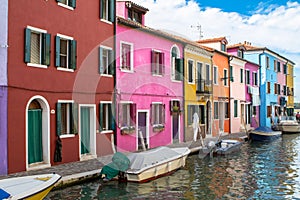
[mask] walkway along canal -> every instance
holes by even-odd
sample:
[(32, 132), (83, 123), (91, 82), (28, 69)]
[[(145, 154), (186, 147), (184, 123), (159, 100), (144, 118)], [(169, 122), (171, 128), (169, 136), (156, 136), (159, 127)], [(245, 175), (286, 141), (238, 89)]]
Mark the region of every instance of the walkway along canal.
[(60, 190), (53, 191), (48, 195), (47, 199), (113, 199), (300, 199), (300, 157), (298, 154), (300, 147), (300, 134), (294, 135), (284, 135), (279, 139), (270, 143), (244, 143), (240, 152), (228, 156), (199, 159), (197, 154), (189, 156), (185, 167), (177, 171), (173, 174), (144, 184), (128, 183), (120, 183), (114, 181), (103, 184), (99, 179), (73, 186)]

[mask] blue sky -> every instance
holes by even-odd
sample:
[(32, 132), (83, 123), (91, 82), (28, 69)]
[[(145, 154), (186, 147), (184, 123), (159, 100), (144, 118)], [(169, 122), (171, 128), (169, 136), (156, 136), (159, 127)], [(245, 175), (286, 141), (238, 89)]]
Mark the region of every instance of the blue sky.
[(230, 0), (226, 1), (218, 0), (196, 0), (196, 2), (198, 2), (201, 7), (209, 7), (220, 8), (225, 12), (236, 12), (241, 14), (250, 16), (251, 15), (257, 11), (262, 9), (263, 8), (269, 8), (273, 9), (279, 6), (286, 5), (287, 1), (285, 0), (269, 0), (265, 1), (259, 0)]
[(226, 1), (218, 0), (131, 0), (149, 9), (146, 15), (146, 26), (170, 32), (174, 34), (179, 35), (191, 40), (198, 40), (200, 35), (196, 26), (201, 25), (203, 39), (225, 36), (230, 44), (234, 44), (246, 41), (252, 43), (253, 46), (265, 47), (291, 60), (296, 64), (294, 74), (296, 77), (294, 82), (295, 96), (295, 101), (300, 102), (300, 42), (299, 38), (300, 34), (300, 1), (290, 0), (230, 0)]

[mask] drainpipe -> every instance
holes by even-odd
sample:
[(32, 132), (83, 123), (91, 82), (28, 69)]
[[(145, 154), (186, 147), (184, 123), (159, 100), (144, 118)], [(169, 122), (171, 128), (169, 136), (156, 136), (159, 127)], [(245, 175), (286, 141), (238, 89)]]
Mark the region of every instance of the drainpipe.
[(114, 35), (114, 40), (113, 38), (114, 45), (113, 43), (114, 49), (113, 59), (114, 65), (113, 63), (114, 69), (114, 73), (113, 77), (114, 85), (112, 98), (113, 98), (114, 112), (115, 116), (114, 131), (112, 137), (112, 142), (111, 140), (112, 148), (114, 153), (116, 152), (115, 145), (116, 147), (117, 137), (117, 115), (117, 107), (116, 100), (117, 92), (116, 88), (117, 84), (116, 79), (116, 69), (117, 71), (116, 62), (116, 40), (117, 42), (116, 37), (117, 37), (116, 32), (116, 26), (117, 22), (116, 13), (116, 1), (114, 1), (114, 10), (115, 14), (114, 15), (114, 25), (113, 23), (114, 29), (113, 31)]

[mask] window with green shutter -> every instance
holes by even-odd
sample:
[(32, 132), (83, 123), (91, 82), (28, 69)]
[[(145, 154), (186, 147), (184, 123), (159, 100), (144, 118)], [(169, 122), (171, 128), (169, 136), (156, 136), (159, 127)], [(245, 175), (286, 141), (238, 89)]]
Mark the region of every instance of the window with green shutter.
[(77, 134), (78, 132), (78, 105), (79, 104), (68, 101), (64, 102), (61, 101), (56, 104), (56, 132), (58, 136), (65, 135), (73, 134)]
[(76, 0), (56, 0), (59, 4), (60, 5), (64, 5), (74, 9), (76, 8)]
[(114, 53), (112, 49), (108, 47), (101, 46), (100, 48), (99, 46), (99, 74), (114, 75), (114, 67), (115, 69), (114, 60)]
[(61, 68), (73, 70), (76, 70), (77, 60), (77, 41), (72, 38), (67, 36), (57, 35), (55, 38), (55, 66)]
[(37, 28), (31, 27), (25, 29), (25, 39), (24, 58), (24, 62), (27, 63), (32, 66), (40, 66), (44, 65), (45, 66), (49, 66), (50, 64), (50, 55), (51, 39), (51, 35), (49, 34), (44, 30), (39, 29)]
[(238, 117), (238, 100), (234, 100), (234, 117)]
[(114, 0), (100, 0), (100, 19), (106, 20), (107, 21), (114, 22), (115, 20), (115, 7)]
[(183, 81), (183, 75), (184, 77), (183, 70), (183, 66), (184, 60), (180, 58), (175, 58), (175, 80), (181, 81), (182, 79)]
[(110, 102), (101, 102), (99, 105), (99, 127), (100, 131), (111, 131), (115, 129), (114, 126), (114, 116), (113, 112), (112, 103)]

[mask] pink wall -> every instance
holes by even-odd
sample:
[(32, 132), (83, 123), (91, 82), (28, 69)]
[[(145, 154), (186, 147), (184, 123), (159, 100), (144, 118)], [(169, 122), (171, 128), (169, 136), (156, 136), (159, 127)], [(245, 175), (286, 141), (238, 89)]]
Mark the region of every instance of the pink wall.
[[(172, 143), (172, 120), (169, 108), (169, 104), (170, 100), (180, 100), (182, 107), (183, 103), (183, 85), (181, 81), (171, 81), (171, 49), (176, 43), (182, 58), (182, 45), (171, 40), (166, 39), (153, 34), (150, 34), (140, 30), (131, 28), (118, 24), (117, 25), (116, 48), (116, 73), (117, 83), (116, 85), (118, 94), (117, 95), (117, 104), (121, 101), (131, 101), (137, 104), (137, 110), (146, 110), (150, 113), (150, 105), (154, 102), (162, 102), (165, 106), (165, 127), (164, 131), (157, 133), (153, 133), (151, 124), (149, 123), (150, 143), (149, 141), (150, 148), (165, 145)], [(120, 70), (120, 42), (132, 43), (134, 51), (134, 72), (125, 72)], [(153, 76), (151, 73), (151, 51), (154, 49), (163, 52), (165, 56), (165, 76)], [(117, 146), (119, 151), (135, 151), (137, 147), (136, 141), (136, 133), (129, 135), (120, 135), (120, 127), (117, 127)], [(183, 127), (180, 127), (180, 140), (183, 141)], [(179, 124), (183, 124), (183, 116), (181, 113)]]

